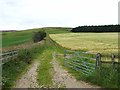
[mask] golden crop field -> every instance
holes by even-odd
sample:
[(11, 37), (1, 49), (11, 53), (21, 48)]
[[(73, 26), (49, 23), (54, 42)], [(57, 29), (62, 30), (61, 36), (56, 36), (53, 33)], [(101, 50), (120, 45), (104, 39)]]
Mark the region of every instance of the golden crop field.
[(82, 50), (87, 51), (93, 53), (100, 53), (105, 55), (113, 53), (116, 55), (118, 55), (118, 33), (66, 33), (64, 34), (50, 34), (50, 37), (59, 44), (64, 47), (69, 48), (67, 49), (78, 50)]

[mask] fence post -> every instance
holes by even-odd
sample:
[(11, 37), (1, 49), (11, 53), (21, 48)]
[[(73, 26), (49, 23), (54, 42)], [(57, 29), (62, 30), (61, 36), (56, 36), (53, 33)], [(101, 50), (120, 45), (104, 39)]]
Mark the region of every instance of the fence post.
[(12, 58), (14, 58), (14, 54), (15, 54), (13, 50), (11, 53)]
[(64, 52), (64, 65), (66, 66), (67, 65), (66, 56), (66, 49)]
[(66, 56), (66, 51), (64, 51), (64, 59)]
[(111, 56), (112, 63), (112, 67), (114, 71), (115, 61), (115, 55), (113, 53)]
[(101, 55), (102, 54), (98, 53), (96, 55), (96, 65), (95, 69), (98, 69), (96, 68), (100, 69), (101, 63)]

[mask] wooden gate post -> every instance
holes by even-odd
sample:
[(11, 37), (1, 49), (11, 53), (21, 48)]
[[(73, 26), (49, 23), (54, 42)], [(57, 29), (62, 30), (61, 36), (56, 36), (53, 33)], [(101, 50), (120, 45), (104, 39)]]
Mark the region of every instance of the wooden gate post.
[(66, 56), (66, 51), (64, 51), (64, 59)]
[(112, 68), (114, 72), (115, 64), (115, 55), (113, 53), (111, 56), (112, 64)]
[(102, 54), (98, 53), (96, 55), (96, 67), (94, 68), (98, 69), (96, 68), (100, 69), (101, 63), (101, 55)]
[(64, 54), (64, 65), (66, 66), (67, 65), (66, 56), (67, 51), (65, 49)]

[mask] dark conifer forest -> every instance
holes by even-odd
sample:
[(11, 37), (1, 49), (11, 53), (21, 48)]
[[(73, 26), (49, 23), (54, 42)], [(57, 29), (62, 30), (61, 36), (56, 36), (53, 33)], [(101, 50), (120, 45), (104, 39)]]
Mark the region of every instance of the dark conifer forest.
[(71, 30), (73, 32), (120, 32), (120, 25), (101, 25), (99, 26), (80, 26), (76, 27)]

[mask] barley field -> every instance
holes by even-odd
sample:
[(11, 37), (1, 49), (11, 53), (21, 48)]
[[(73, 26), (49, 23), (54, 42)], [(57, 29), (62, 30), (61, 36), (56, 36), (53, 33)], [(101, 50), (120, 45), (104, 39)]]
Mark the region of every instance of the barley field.
[(50, 34), (50, 37), (60, 45), (69, 49), (74, 50), (81, 50), (93, 53), (100, 53), (106, 55), (113, 53), (116, 55), (118, 55), (118, 33), (67, 33), (63, 34)]

